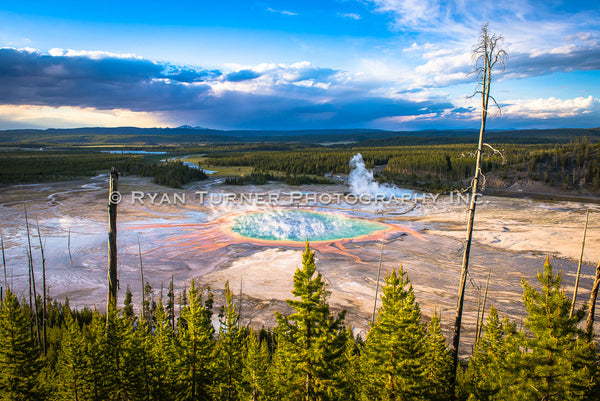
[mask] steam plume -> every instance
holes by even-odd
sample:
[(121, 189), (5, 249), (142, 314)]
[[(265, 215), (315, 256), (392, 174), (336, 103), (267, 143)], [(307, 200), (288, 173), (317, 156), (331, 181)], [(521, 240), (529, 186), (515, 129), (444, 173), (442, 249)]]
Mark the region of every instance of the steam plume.
[(368, 170), (365, 166), (365, 162), (359, 152), (350, 159), (350, 166), (352, 169), (349, 176), (349, 180), (350, 192), (358, 196), (363, 195), (367, 195), (372, 198), (383, 195), (387, 198), (395, 197), (399, 198), (406, 194), (414, 195), (413, 191), (399, 188), (394, 185), (385, 184), (381, 185), (374, 180), (373, 172)]

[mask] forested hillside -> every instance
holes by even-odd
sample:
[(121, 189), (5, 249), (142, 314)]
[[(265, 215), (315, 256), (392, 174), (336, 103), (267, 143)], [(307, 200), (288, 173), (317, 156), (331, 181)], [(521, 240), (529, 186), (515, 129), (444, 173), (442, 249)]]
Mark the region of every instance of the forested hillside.
[(600, 393), (596, 345), (577, 328), (584, 315), (583, 309), (569, 319), (570, 302), (561, 287), (561, 273), (555, 275), (547, 261), (536, 286), (523, 282), (525, 304), (528, 314), (523, 328), (500, 317), (493, 307), (488, 312), (487, 323), (470, 359), (460, 365), (455, 385), (450, 357), (437, 315), (425, 325), (409, 279), (400, 267), (386, 276), (377, 317), (365, 339), (355, 338), (344, 320), (344, 313), (334, 314), (329, 310), (327, 285), (316, 269), (314, 255), (307, 245), (301, 267), (294, 275), (293, 298), (287, 301), (294, 311), (289, 315), (277, 314), (278, 325), (273, 330), (242, 325), (236, 302), (227, 284), (225, 291), (225, 304), (217, 310), (218, 327), (213, 326), (214, 304), (212, 294), (192, 280), (190, 288), (177, 297), (171, 284), (166, 300), (155, 296), (149, 285), (145, 287), (145, 298), (139, 313), (135, 314), (129, 290), (122, 308), (109, 310), (107, 315), (86, 309), (74, 310), (66, 303), (52, 303), (45, 314), (40, 299), (36, 307), (8, 291), (0, 306), (0, 399), (7, 400), (418, 400), (598, 400)]

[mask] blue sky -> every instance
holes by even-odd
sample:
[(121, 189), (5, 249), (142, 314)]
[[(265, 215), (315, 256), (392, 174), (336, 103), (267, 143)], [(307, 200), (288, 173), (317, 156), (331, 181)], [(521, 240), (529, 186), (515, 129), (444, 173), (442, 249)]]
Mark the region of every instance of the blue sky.
[(357, 0), (174, 2), (134, 1), (23, 1), (0, 5), (0, 129), (96, 126), (170, 126), (189, 125), (222, 129), (373, 128), (406, 130), (478, 127), (478, 100), (469, 97), (475, 89), (470, 52), (477, 40), (481, 25), (489, 21), (491, 31), (505, 36), (504, 47), (509, 54), (505, 70), (496, 72), (493, 93), (503, 109), (489, 120), (489, 128), (600, 127), (600, 9), (594, 1), (461, 0), (454, 2), (439, 0)]

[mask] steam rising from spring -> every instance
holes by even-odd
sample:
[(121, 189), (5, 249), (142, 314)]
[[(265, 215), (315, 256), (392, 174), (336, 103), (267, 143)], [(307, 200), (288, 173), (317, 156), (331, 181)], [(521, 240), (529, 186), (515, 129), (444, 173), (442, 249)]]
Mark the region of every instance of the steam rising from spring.
[(350, 159), (350, 166), (352, 169), (349, 175), (349, 180), (350, 192), (358, 196), (362, 195), (366, 195), (372, 198), (383, 195), (386, 198), (391, 198), (393, 197), (400, 198), (404, 195), (408, 194), (414, 197), (414, 192), (406, 189), (402, 189), (392, 185), (384, 184), (380, 185), (378, 182), (374, 181), (374, 177), (373, 172), (367, 169), (361, 154), (359, 152)]

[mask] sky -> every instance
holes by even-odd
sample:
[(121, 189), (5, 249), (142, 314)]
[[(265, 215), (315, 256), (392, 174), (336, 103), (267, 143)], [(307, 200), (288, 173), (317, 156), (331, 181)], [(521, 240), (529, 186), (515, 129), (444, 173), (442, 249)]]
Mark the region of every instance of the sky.
[(488, 129), (600, 127), (600, 9), (596, 1), (526, 0), (314, 0), (294, 1), (272, 0), (205, 1), (23, 1), (0, 4), (0, 129), (138, 126), (143, 127), (175, 127), (183, 125), (217, 129), (290, 129), (363, 128), (402, 130), (478, 128), (481, 111), (477, 85), (472, 54), (484, 24), (489, 24), (489, 32), (503, 37), (502, 47), (508, 54), (504, 67), (493, 71), (492, 94), (500, 107), (489, 111)]

